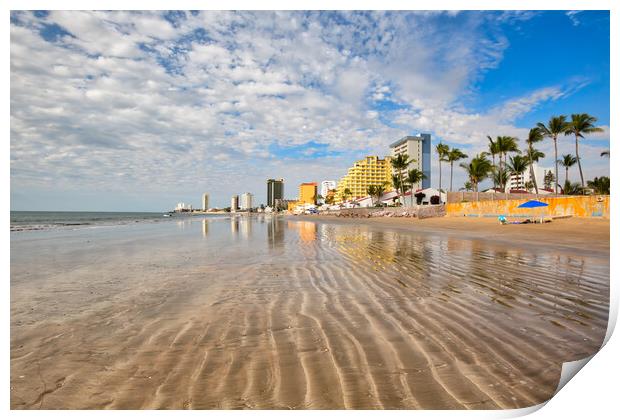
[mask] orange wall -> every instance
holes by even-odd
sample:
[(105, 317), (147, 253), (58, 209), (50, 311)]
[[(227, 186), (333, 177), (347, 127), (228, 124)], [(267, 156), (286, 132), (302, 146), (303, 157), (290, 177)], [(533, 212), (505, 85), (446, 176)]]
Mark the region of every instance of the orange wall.
[(590, 196), (577, 196), (542, 198), (537, 200), (549, 204), (548, 207), (537, 209), (530, 209), (518, 208), (518, 206), (528, 200), (505, 200), (452, 203), (446, 203), (446, 212), (448, 216), (468, 216), (489, 217), (501, 215), (516, 217), (536, 217), (541, 215), (552, 216), (595, 217), (600, 217), (609, 219), (610, 200), (610, 196), (606, 195), (594, 195)]

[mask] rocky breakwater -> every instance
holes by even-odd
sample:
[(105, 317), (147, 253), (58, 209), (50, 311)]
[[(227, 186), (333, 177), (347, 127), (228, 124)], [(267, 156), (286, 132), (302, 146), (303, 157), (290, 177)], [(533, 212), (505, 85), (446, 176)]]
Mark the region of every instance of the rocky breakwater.
[(344, 209), (334, 214), (338, 217), (360, 218), (383, 217), (398, 217), (417, 218), (421, 219), (433, 217), (442, 217), (446, 215), (445, 206), (443, 205), (426, 205), (422, 206), (395, 208), (385, 208), (381, 209), (371, 208)]

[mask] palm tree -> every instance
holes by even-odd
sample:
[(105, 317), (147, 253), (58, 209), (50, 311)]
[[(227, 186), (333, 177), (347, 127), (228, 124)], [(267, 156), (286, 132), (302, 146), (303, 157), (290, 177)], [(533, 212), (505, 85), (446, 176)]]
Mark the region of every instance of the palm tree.
[(469, 163), (461, 163), (460, 166), (465, 169), (468, 175), (470, 181), (473, 187), (474, 192), (478, 192), (478, 185), (482, 180), (486, 179), (491, 171), (492, 167), (491, 162), (489, 161), (485, 152), (477, 154)]
[(583, 193), (583, 188), (577, 182), (573, 183), (569, 182), (571, 181), (566, 180), (563, 187), (563, 193), (566, 195), (579, 195)]
[[(511, 175), (516, 175), (521, 181), (523, 173), (527, 170), (530, 163), (528, 158), (524, 156), (520, 155), (510, 156), (510, 161), (507, 166), (508, 169)], [(517, 181), (517, 186), (518, 190), (521, 186), (521, 182)]]
[[(507, 158), (507, 154), (510, 152), (519, 152), (517, 144), (517, 140), (515, 137), (507, 136), (498, 136), (495, 141), (500, 160), (500, 168), (505, 170), (506, 166)], [(506, 184), (500, 186), (501, 190), (505, 190)], [(502, 163), (502, 156), (503, 158), (503, 166)]]
[[(552, 116), (549, 121), (547, 126), (543, 123), (539, 122), (537, 126), (541, 131), (544, 137), (552, 138), (554, 145), (554, 151), (555, 171), (555, 180), (559, 179), (558, 178), (558, 165), (557, 140), (558, 136), (566, 131), (567, 127), (566, 116), (562, 115), (558, 116)], [(557, 183), (556, 181), (554, 190), (557, 195)]]
[[(490, 136), (487, 135), (488, 141), (489, 141), (488, 145), (489, 151), (492, 157), (492, 163), (494, 169), (495, 167), (495, 155), (499, 155), (499, 151), (497, 145)], [(494, 187), (493, 185), (494, 190), (496, 189), (497, 185), (494, 179)]]
[(400, 186), (400, 179), (398, 175), (394, 174), (393, 173), (391, 177), (392, 179), (392, 184), (394, 187), (398, 196), (400, 196), (399, 191), (401, 189)]
[(610, 195), (610, 178), (605, 176), (596, 177), (592, 180), (587, 182), (588, 187), (593, 189), (596, 194), (601, 194)]
[(579, 138), (584, 138), (583, 134), (586, 134), (604, 131), (599, 127), (594, 125), (598, 119), (586, 113), (581, 114), (571, 114), (571, 120), (565, 130), (565, 135), (575, 134), (575, 145), (576, 157), (579, 170), (582, 188), (585, 188), (585, 186), (582, 169), (580, 161), (578, 144), (579, 146)]
[(385, 193), (386, 189), (389, 185), (389, 183), (387, 182), (383, 182), (385, 183), (380, 184), (375, 187), (375, 193), (377, 197), (377, 201), (379, 202), (384, 193)]
[(573, 166), (578, 161), (575, 157), (570, 154), (562, 155), (562, 159), (558, 160), (558, 163), (565, 168), (565, 184), (567, 180), (568, 182), (568, 174), (569, 168)]
[(508, 171), (504, 169), (500, 168), (493, 168), (491, 171), (491, 177), (494, 183), (494, 185), (506, 185), (508, 181), (509, 177)]
[(416, 168), (415, 168), (408, 171), (408, 175), (406, 181), (411, 187), (412, 191), (411, 200), (413, 206), (413, 190), (414, 186), (424, 179), (426, 178), (426, 176), (423, 172)]
[(404, 153), (403, 154), (399, 154), (394, 158), (391, 161), (392, 166), (395, 171), (399, 179), (398, 183), (400, 187), (402, 195), (401, 193), (398, 200), (402, 202), (401, 196), (405, 194), (405, 187), (403, 181), (402, 172), (407, 169), (410, 163), (416, 161), (413, 159), (410, 160), (408, 154)]
[(457, 161), (468, 157), (467, 155), (463, 153), (460, 149), (456, 148), (452, 148), (448, 153), (447, 156), (447, 160), (450, 164), (450, 186), (449, 191), (451, 192), (452, 191), (453, 171), (453, 164)]
[[(532, 148), (529, 152), (530, 156), (528, 158), (533, 162), (539, 162), (539, 160), (545, 158), (545, 153), (542, 152), (534, 148)], [(535, 187), (537, 194), (538, 192), (538, 188), (536, 176), (535, 174), (531, 174), (533, 181), (533, 187)], [(532, 188), (528, 189), (531, 190)]]
[(442, 178), (441, 163), (442, 161), (446, 161), (446, 157), (449, 151), (449, 146), (445, 144), (441, 143), (440, 143), (436, 145), (436, 151), (438, 155), (439, 159), (439, 190), (441, 193), (441, 184)]
[[(538, 126), (534, 128), (530, 129), (526, 142), (528, 149), (528, 155), (530, 174), (530, 180), (533, 181), (534, 187), (537, 195), (539, 194), (538, 187), (534, 173), (533, 168), (533, 162), (538, 161), (538, 157), (534, 158), (533, 153), (534, 149), (533, 145), (538, 142), (542, 141), (544, 138), (542, 131)], [(538, 155), (541, 157), (545, 157), (543, 153), (542, 156)]]
[(367, 188), (367, 192), (371, 199), (371, 205), (374, 206), (374, 198), (376, 194), (376, 185), (369, 185)]
[(464, 187), (460, 188), (460, 190), (471, 191), (473, 190), (473, 187), (470, 181), (466, 181), (464, 184)]
[(343, 195), (343, 201), (347, 201), (347, 197), (351, 196), (352, 195), (352, 191), (348, 188), (345, 188), (342, 195)]

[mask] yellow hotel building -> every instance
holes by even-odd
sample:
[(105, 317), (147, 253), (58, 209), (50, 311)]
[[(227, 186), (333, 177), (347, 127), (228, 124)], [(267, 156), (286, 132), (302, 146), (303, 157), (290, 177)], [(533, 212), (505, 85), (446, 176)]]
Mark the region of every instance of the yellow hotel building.
[(351, 195), (346, 199), (354, 199), (368, 196), (367, 191), (367, 186), (386, 184), (385, 191), (389, 191), (393, 189), (391, 176), (392, 174), (391, 157), (386, 157), (380, 160), (378, 156), (367, 156), (366, 158), (355, 162), (354, 166), (349, 169), (347, 175), (340, 179), (338, 183), (336, 195), (336, 201), (340, 202), (344, 201), (343, 197), (345, 189), (350, 189)]
[(316, 204), (317, 192), (317, 188), (318, 186), (316, 182), (312, 182), (308, 183), (304, 183), (300, 184), (299, 189), (299, 197), (297, 201), (288, 203), (288, 210), (292, 211), (295, 207), (306, 204)]

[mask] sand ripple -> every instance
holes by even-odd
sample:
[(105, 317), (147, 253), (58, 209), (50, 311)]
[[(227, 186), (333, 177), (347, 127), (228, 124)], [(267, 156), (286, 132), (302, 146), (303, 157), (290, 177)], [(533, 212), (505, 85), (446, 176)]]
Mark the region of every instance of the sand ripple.
[[(552, 250), (544, 253), (449, 238), (432, 238), (346, 225), (294, 222), (274, 227), (274, 221), (253, 226), (245, 241), (239, 237), (225, 249), (191, 247), (192, 262), (180, 249), (163, 254), (157, 246), (132, 257), (117, 255), (104, 262), (76, 264), (35, 281), (32, 272), (46, 268), (13, 265), (11, 319), (11, 408), (160, 408), (177, 409), (242, 408), (471, 409), (524, 407), (548, 400), (558, 383), (562, 362), (586, 357), (599, 349), (606, 329), (609, 293), (609, 262), (605, 259), (571, 257)], [(211, 236), (225, 222), (215, 221), (209, 231)]]

